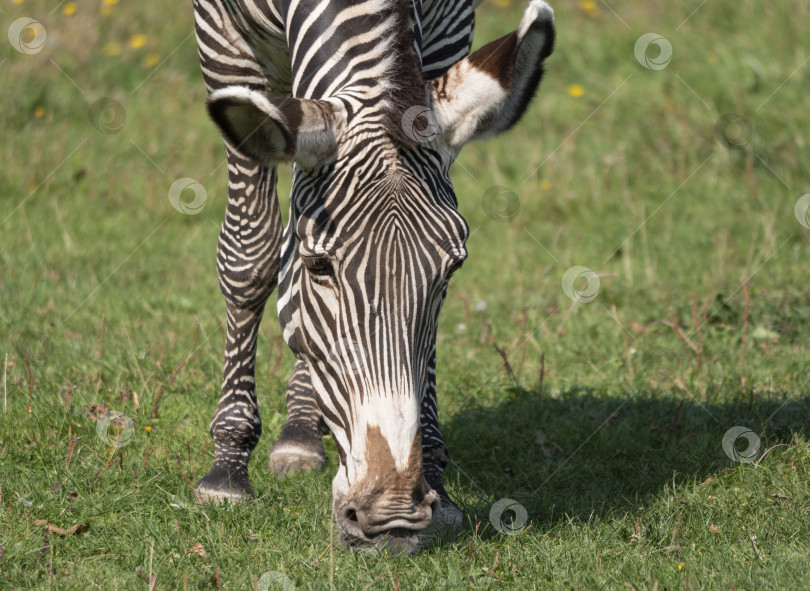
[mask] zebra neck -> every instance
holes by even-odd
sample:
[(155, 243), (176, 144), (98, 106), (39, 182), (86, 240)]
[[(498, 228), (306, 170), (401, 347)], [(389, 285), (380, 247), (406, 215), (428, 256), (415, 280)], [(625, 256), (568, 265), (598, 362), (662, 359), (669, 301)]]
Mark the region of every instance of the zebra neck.
[(409, 0), (369, 0), (360, 2), (348, 0), (289, 0), (284, 15), (290, 53), (292, 77), (292, 95), (298, 98), (321, 99), (336, 98), (344, 102), (350, 115), (349, 127), (375, 120), (392, 134), (394, 140), (411, 146), (414, 142), (401, 129), (402, 114), (412, 106), (426, 104), (427, 98), (418, 49), (420, 5)]

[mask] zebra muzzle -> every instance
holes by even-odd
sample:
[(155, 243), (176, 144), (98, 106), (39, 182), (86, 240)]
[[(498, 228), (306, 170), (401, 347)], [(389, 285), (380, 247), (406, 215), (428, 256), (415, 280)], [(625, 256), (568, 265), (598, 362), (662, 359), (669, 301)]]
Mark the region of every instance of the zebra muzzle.
[(375, 499), (370, 502), (360, 503), (349, 501), (337, 514), (337, 520), (341, 530), (341, 541), (356, 550), (384, 550), (394, 553), (403, 553), (412, 554), (418, 551), (419, 541), (418, 533), (430, 526), (434, 515), (438, 513), (441, 504), (438, 493), (431, 489), (419, 503), (410, 502), (406, 508), (402, 503), (392, 501), (384, 497)]

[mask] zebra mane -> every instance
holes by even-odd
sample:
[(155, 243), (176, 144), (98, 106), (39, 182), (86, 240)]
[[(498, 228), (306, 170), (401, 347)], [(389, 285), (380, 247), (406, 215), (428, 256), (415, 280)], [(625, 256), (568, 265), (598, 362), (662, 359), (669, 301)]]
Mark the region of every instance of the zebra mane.
[(395, 5), (394, 45), (393, 49), (395, 58), (385, 85), (387, 92), (387, 104), (385, 110), (385, 125), (392, 140), (409, 148), (415, 147), (417, 143), (403, 128), (402, 120), (405, 112), (415, 106), (429, 106), (429, 101), (420, 58), (415, 46), (415, 28), (418, 24), (414, 22), (415, 15), (413, 2), (419, 0), (401, 0)]

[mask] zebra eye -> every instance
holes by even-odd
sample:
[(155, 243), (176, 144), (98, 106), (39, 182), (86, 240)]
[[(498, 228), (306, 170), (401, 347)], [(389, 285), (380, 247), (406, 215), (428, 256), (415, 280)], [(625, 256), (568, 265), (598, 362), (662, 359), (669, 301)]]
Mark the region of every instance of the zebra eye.
[(309, 273), (317, 277), (324, 278), (329, 278), (334, 277), (334, 270), (331, 262), (327, 256), (304, 256), (303, 261)]

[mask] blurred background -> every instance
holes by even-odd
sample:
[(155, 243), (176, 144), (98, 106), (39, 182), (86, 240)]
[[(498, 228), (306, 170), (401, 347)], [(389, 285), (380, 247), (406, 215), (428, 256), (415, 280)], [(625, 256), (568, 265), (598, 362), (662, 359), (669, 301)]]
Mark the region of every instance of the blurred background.
[[(470, 223), (469, 260), (454, 279), (441, 319), (439, 342), (440, 415), (452, 455), (448, 487), (468, 514), (485, 518), (492, 499), (507, 495), (525, 504), (534, 523), (556, 528), (561, 514), (583, 518), (596, 514), (637, 510), (677, 474), (700, 481), (732, 463), (720, 445), (726, 430), (743, 422), (768, 442), (803, 451), (807, 446), (810, 315), (807, 274), (810, 245), (810, 156), (808, 2), (727, 0), (672, 2), (567, 0), (554, 3), (558, 40), (538, 95), (520, 125), (497, 140), (467, 146), (452, 171), (461, 211)], [(0, 237), (0, 360), (5, 362), (7, 406), (0, 431), (3, 499), (10, 487), (59, 515), (65, 499), (44, 484), (60, 479), (105, 505), (98, 481), (112, 490), (136, 486), (152, 444), (162, 466), (155, 495), (164, 502), (205, 472), (211, 451), (206, 427), (217, 401), (222, 368), (224, 308), (216, 277), (215, 251), (227, 193), (224, 146), (207, 114), (195, 43), (191, 3), (11, 0), (0, 11), (8, 37), (0, 43)], [(281, 340), (272, 299), (262, 326), (257, 378), (265, 435), (254, 460), (254, 486), (294, 500), (296, 492), (274, 481), (265, 471), (268, 448), (284, 422), (283, 391), (294, 360)], [(119, 410), (134, 418), (134, 443), (120, 452), (121, 469), (107, 471), (98, 479), (64, 480), (65, 449), (74, 433), (93, 448), (92, 403)], [(487, 0), (477, 13), (476, 47), (513, 30), (526, 6), (521, 1)], [(329, 474), (324, 474), (300, 500), (319, 515), (313, 532), (297, 532), (292, 547), (316, 557), (328, 532)], [(196, 516), (184, 517), (181, 535), (155, 534), (167, 560), (173, 543), (188, 547), (197, 535), (208, 549), (222, 541)], [(20, 517), (15, 526), (18, 565), (40, 566), (41, 533)], [(773, 522), (808, 519), (804, 494), (785, 502)], [(551, 567), (532, 563), (539, 549), (524, 547), (527, 581), (548, 571), (548, 585), (561, 581)], [(241, 570), (224, 549), (225, 563), (200, 558), (205, 577)], [(106, 563), (113, 573), (142, 564), (149, 545), (140, 543), (131, 556)], [(144, 524), (122, 516), (111, 539), (127, 540)], [(586, 560), (575, 579), (601, 585), (604, 581)], [(86, 468), (97, 475), (110, 460), (85, 452)], [(263, 557), (288, 525), (286, 521), (260, 525), (272, 532)], [(694, 566), (709, 571), (726, 551), (709, 551)], [(290, 171), (282, 169), (279, 190), (285, 219)], [(78, 539), (62, 559), (92, 552)], [(326, 568), (322, 560), (310, 557), (313, 573)]]

